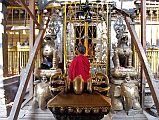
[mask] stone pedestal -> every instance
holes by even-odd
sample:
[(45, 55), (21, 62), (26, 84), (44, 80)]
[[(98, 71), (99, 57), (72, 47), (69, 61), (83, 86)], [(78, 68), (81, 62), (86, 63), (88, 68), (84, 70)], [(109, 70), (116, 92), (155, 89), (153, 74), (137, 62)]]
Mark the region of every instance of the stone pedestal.
[(127, 115), (132, 116), (136, 115), (137, 114), (143, 114), (143, 110), (141, 109), (137, 110), (129, 109), (131, 110), (127, 111)]

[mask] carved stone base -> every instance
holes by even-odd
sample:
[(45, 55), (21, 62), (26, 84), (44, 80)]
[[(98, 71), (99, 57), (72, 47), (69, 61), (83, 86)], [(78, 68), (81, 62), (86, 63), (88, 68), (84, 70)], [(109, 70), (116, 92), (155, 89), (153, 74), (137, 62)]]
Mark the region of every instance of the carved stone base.
[(132, 109), (128, 111), (127, 110), (127, 115), (132, 116), (136, 115), (137, 114), (143, 114), (143, 113), (142, 109), (138, 110), (134, 110)]
[(115, 78), (125, 78), (127, 74), (128, 75), (129, 73), (130, 77), (134, 77), (137, 76), (138, 73), (137, 72), (134, 67), (129, 68), (123, 67), (119, 67), (121, 68), (112, 68), (111, 71), (111, 75)]
[(43, 76), (47, 76), (48, 78), (58, 73), (62, 73), (61, 69), (54, 69), (56, 70), (49, 69), (51, 70), (45, 69), (38, 69), (36, 70), (35, 71), (35, 76), (38, 78)]
[[(111, 81), (114, 85), (122, 85), (120, 84), (124, 83), (124, 79), (118, 79), (112, 78)], [(131, 80), (131, 82), (138, 86), (139, 82), (136, 80)]]

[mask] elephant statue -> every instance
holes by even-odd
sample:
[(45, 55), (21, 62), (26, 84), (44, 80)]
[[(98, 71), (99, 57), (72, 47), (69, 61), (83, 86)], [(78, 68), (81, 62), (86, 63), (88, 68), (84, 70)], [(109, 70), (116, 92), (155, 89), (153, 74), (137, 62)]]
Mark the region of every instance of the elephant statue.
[(38, 105), (39, 108), (43, 110), (44, 109), (46, 108), (48, 100), (50, 99), (51, 95), (51, 93), (49, 89), (49, 84), (47, 79), (46, 76), (43, 76), (40, 83), (37, 83), (35, 86), (35, 100), (37, 101)]
[(138, 87), (133, 83), (135, 82), (132, 82), (130, 77), (126, 77), (125, 81), (121, 84), (121, 95), (124, 99), (125, 105), (124, 103), (125, 107), (125, 110), (128, 111), (131, 109), (137, 110), (141, 109), (141, 107), (139, 102), (139, 98)]

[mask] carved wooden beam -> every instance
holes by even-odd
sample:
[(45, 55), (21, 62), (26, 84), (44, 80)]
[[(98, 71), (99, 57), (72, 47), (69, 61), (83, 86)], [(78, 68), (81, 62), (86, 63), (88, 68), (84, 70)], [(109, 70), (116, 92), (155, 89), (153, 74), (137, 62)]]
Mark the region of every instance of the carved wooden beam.
[[(146, 52), (146, 0), (141, 0), (141, 9), (140, 7), (141, 11), (141, 43), (145, 52)], [(145, 78), (145, 74), (143, 70), (143, 67), (141, 67), (141, 104), (142, 108), (144, 108), (144, 104), (145, 94), (145, 85), (146, 81)]]
[(27, 63), (25, 71), (24, 70), (21, 74), (21, 82), (19, 87), (15, 98), (14, 101), (12, 108), (10, 113), (9, 120), (17, 120), (21, 106), (25, 95), (26, 89), (28, 85), (29, 80), (34, 67), (34, 64), (38, 51), (40, 48), (43, 41), (43, 37), (46, 31), (47, 25), (48, 27), (49, 20), (50, 19), (48, 19), (46, 24), (42, 30), (40, 30), (39, 34), (36, 39), (34, 45), (34, 46), (31, 51), (31, 53), (29, 57), (28, 63)]
[(146, 56), (145, 52), (141, 43), (138, 37), (134, 27), (132, 24), (132, 19), (131, 21), (130, 17), (125, 17), (125, 19), (127, 26), (132, 38), (133, 44), (134, 44), (138, 54), (142, 65), (143, 65), (143, 69), (145, 73), (146, 78), (150, 88), (152, 95), (153, 99), (155, 103), (158, 114), (159, 114), (159, 90), (156, 82), (155, 81), (152, 71), (151, 71), (149, 63)]
[(40, 25), (37, 20), (35, 16), (36, 15), (33, 15), (31, 11), (28, 7), (23, 0), (17, 0), (17, 1), (21, 6), (25, 8), (25, 9), (33, 20), (37, 26), (41, 26)]
[[(31, 17), (30, 20), (30, 28), (29, 43), (29, 50), (30, 48), (29, 54), (31, 54), (31, 49), (33, 48), (35, 40), (35, 24), (33, 19)], [(33, 96), (34, 92), (33, 94), (34, 87), (33, 84), (33, 80), (34, 76), (33, 78), (33, 72), (32, 72), (29, 82), (28, 89), (29, 87), (29, 96), (27, 100), (26, 98), (26, 102), (30, 100)], [(35, 0), (29, 0), (29, 7), (33, 15), (35, 16)]]

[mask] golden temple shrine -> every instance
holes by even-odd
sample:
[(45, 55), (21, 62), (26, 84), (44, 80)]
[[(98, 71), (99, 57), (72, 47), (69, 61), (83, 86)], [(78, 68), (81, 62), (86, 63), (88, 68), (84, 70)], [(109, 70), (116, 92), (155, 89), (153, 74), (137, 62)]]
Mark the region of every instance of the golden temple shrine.
[(0, 0), (0, 18), (1, 22), (0, 41), (0, 114), (0, 120), (77, 120), (142, 120), (159, 120), (159, 27), (159, 1), (157, 0), (76, 0)]

